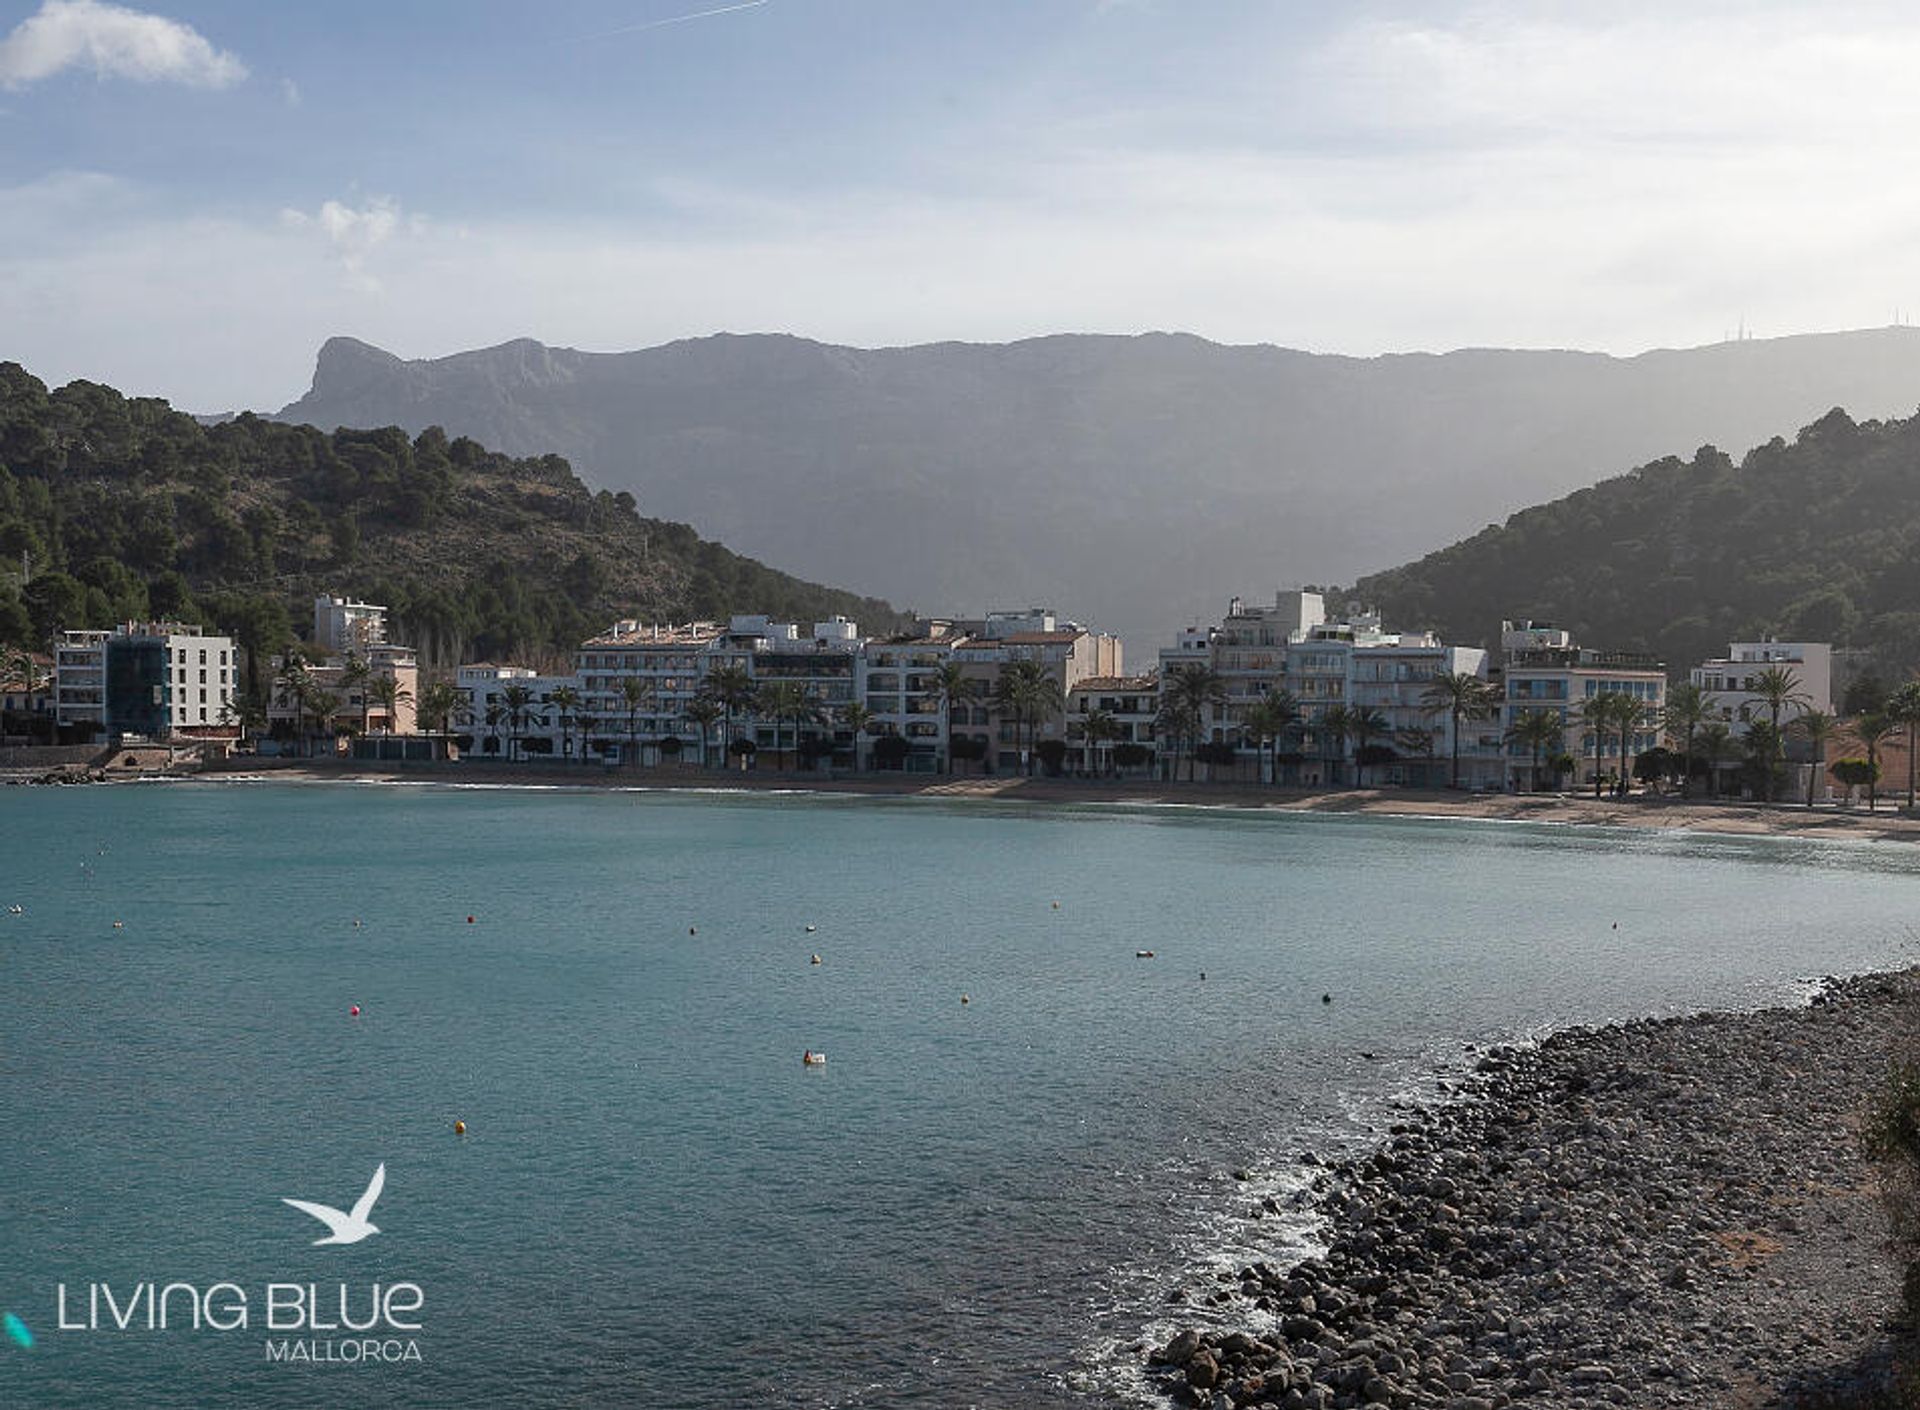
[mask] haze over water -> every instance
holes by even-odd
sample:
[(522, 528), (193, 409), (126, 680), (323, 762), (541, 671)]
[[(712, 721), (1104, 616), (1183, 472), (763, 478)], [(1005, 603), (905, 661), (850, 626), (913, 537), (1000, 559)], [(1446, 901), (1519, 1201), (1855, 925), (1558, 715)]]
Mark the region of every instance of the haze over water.
[[(1169, 1289), (1193, 1285), (1210, 1259), (1297, 1253), (1302, 1227), (1238, 1219), (1304, 1149), (1350, 1142), (1475, 1044), (1577, 1022), (1790, 999), (1796, 978), (1911, 959), (1920, 854), (1888, 846), (1155, 809), (1043, 808), (889, 800), (335, 786), (190, 785), (0, 792), (0, 921), (0, 1302), (39, 1334), (32, 1351), (0, 1343), (0, 1402), (25, 1405), (634, 1404), (665, 1406), (1089, 1405), (1129, 1389), (1117, 1346), (1164, 1327)], [(405, 1281), (426, 1290), (419, 1366), (270, 1366), (263, 1331), (59, 1332), (55, 1285)], [(322, 1229), (281, 1196), (347, 1207), (385, 1162), (376, 1236), (346, 1248), (312, 1248)]]

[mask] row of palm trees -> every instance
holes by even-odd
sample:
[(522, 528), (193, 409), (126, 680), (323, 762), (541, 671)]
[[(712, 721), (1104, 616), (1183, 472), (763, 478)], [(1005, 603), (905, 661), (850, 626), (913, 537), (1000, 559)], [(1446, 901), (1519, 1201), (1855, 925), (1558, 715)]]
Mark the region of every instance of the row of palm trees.
[[(1734, 746), (1731, 727), (1713, 717), (1713, 696), (1690, 681), (1671, 688), (1662, 709), (1624, 690), (1604, 690), (1580, 703), (1576, 717), (1591, 737), (1595, 796), (1603, 790), (1603, 756), (1616, 733), (1623, 772), (1636, 733), (1659, 727), (1680, 745), (1683, 796), (1690, 794), (1696, 757), (1705, 761), (1710, 779)], [(1390, 737), (1415, 756), (1431, 755), (1431, 730), (1393, 730), (1383, 713), (1372, 707), (1335, 704), (1309, 722), (1293, 693), (1277, 689), (1250, 705), (1240, 726), (1243, 741), (1273, 753), (1270, 777), (1278, 779), (1281, 748), (1297, 749), (1312, 737), (1331, 773), (1348, 742), (1352, 742), (1357, 783), (1364, 783), (1374, 741)], [(1764, 801), (1771, 802), (1788, 732), (1807, 740), (1816, 757), (1807, 803), (1839, 721), (1828, 713), (1812, 710), (1793, 670), (1772, 665), (1749, 679), (1747, 691), (1757, 696), (1767, 718), (1749, 722), (1744, 746), (1761, 777)], [(1227, 702), (1225, 678), (1204, 663), (1183, 663), (1170, 668), (1162, 680), (1161, 734), (1173, 747), (1175, 775), (1183, 752), (1191, 779), (1205, 719)], [(1489, 682), (1473, 673), (1436, 674), (1421, 696), (1426, 713), (1450, 719), (1451, 785), (1460, 784), (1460, 747), (1466, 723), (1495, 717), (1500, 701)], [(1864, 716), (1850, 731), (1867, 755), (1863, 774), (1871, 791), (1878, 777), (1878, 749), (1903, 729), (1908, 737), (1909, 807), (1915, 802), (1916, 766), (1920, 759), (1920, 679), (1895, 692), (1881, 711)], [(1557, 707), (1517, 711), (1502, 739), (1529, 752), (1533, 787), (1560, 754), (1567, 720)], [(1796, 706), (1800, 712), (1783, 728), (1781, 717)]]

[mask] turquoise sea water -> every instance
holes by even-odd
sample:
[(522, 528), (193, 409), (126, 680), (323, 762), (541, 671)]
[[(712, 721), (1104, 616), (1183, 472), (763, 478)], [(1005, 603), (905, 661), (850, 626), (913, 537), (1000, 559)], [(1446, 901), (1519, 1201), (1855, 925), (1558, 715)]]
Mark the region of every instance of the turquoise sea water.
[[(0, 791), (0, 1302), (34, 1337), (0, 1341), (0, 1405), (1085, 1406), (1125, 1399), (1135, 1387), (1118, 1346), (1163, 1327), (1166, 1294), (1220, 1260), (1301, 1250), (1302, 1226), (1241, 1219), (1260, 1192), (1286, 1184), (1295, 1152), (1356, 1139), (1475, 1044), (1573, 1022), (1792, 999), (1795, 978), (1914, 959), (1920, 854), (1906, 848), (1445, 823), (883, 800), (317, 785), (228, 784)], [(274, 1281), (353, 1289), (405, 1280), (424, 1290), (417, 1364), (270, 1363), (261, 1290)], [(240, 1285), (255, 1319), (247, 1330), (60, 1330), (55, 1289), (66, 1283), (70, 1320), (96, 1282), (121, 1292), (141, 1282)], [(313, 1248), (324, 1229), (280, 1197), (348, 1207), (383, 1162), (388, 1175), (364, 1243)]]

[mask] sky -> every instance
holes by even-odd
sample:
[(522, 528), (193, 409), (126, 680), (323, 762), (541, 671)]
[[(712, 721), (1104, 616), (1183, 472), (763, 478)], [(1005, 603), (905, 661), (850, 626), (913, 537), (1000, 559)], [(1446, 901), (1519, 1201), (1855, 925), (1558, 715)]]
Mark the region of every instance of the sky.
[(522, 338), (608, 352), (722, 331), (778, 331), (864, 346), (1151, 329), (1357, 355), (1470, 346), (1569, 347), (1621, 353), (1715, 342), (1742, 326), (1761, 336), (1889, 324), (1920, 305), (1920, 7), (1889, 3), (1315, 3), (1311, 0), (490, 0), (329, 0), (323, 4), (158, 0), (154, 9), (84, 0), (0, 0), (0, 352), (55, 385), (82, 376), (198, 411), (277, 408), (305, 391), (320, 342), (344, 333), (415, 358)]

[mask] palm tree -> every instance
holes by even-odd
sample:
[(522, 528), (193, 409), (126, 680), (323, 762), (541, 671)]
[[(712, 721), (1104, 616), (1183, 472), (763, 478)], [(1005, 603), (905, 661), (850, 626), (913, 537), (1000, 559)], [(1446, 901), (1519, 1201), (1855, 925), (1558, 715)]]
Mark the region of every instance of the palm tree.
[(559, 720), (563, 733), (563, 761), (571, 762), (573, 732), (581, 699), (579, 691), (571, 686), (562, 685), (549, 692), (549, 701), (559, 711)]
[(311, 687), (311, 678), (307, 660), (298, 648), (290, 647), (276, 664), (273, 681), (273, 698), (284, 708), (291, 708), (295, 715), (295, 735), (303, 735), (304, 711), (302, 697)]
[(1879, 749), (1901, 731), (1901, 723), (1885, 713), (1869, 713), (1861, 716), (1853, 723), (1852, 731), (1865, 752), (1870, 771), (1869, 784), (1869, 812), (1875, 811), (1877, 804), (1877, 781), (1879, 774)]
[(877, 717), (875, 713), (861, 702), (854, 701), (841, 706), (838, 713), (841, 722), (853, 735), (854, 767), (857, 772), (862, 769), (862, 737), (871, 727)]
[(365, 696), (380, 705), (385, 713), (388, 733), (397, 733), (397, 712), (400, 704), (413, 702), (413, 694), (392, 675), (380, 675), (372, 678), (367, 682)]
[(436, 727), (442, 735), (449, 731), (450, 720), (461, 704), (461, 693), (453, 683), (444, 680), (430, 683), (422, 689), (418, 704), (417, 716), (425, 719), (431, 729)]
[(1395, 731), (1394, 740), (1396, 747), (1422, 762), (1421, 781), (1423, 786), (1430, 788), (1432, 784), (1432, 769), (1437, 732), (1428, 727), (1403, 727)]
[(638, 716), (652, 693), (651, 684), (635, 676), (625, 676), (620, 680), (619, 693), (626, 712), (627, 724), (627, 751), (629, 765), (638, 765), (640, 752), (638, 741)]
[(1649, 720), (1650, 708), (1646, 702), (1635, 696), (1622, 691), (1613, 693), (1612, 716), (1620, 731), (1619, 780), (1622, 794), (1626, 794), (1631, 777), (1631, 757), (1633, 753), (1633, 737)]
[(707, 674), (704, 690), (721, 703), (723, 710), (723, 737), (721, 743), (723, 757), (732, 744), (735, 712), (752, 707), (757, 685), (751, 670), (743, 664), (730, 663), (715, 668)]
[(1510, 741), (1529, 747), (1532, 759), (1530, 785), (1530, 791), (1538, 792), (1544, 751), (1549, 748), (1558, 748), (1564, 733), (1564, 722), (1556, 709), (1533, 709), (1521, 712), (1517, 715), (1507, 733)]
[(1662, 714), (1662, 722), (1669, 735), (1681, 740), (1683, 761), (1682, 782), (1682, 798), (1690, 796), (1694, 735), (1713, 710), (1713, 698), (1700, 686), (1690, 681), (1670, 687)]
[(303, 715), (310, 714), (316, 718), (315, 738), (325, 737), (333, 717), (339, 710), (342, 702), (339, 696), (321, 687), (309, 684), (302, 692), (299, 698), (299, 709)]
[(1258, 746), (1271, 742), (1272, 760), (1270, 782), (1277, 783), (1279, 771), (1278, 757), (1281, 740), (1299, 735), (1302, 727), (1302, 716), (1296, 697), (1286, 689), (1275, 689), (1264, 696), (1248, 710), (1242, 726)]
[(366, 734), (371, 701), (367, 688), (373, 674), (371, 666), (356, 653), (350, 651), (346, 654), (340, 674), (340, 683), (347, 692), (350, 700), (355, 692), (359, 694), (360, 710), (360, 734)]
[(1493, 713), (1494, 703), (1491, 688), (1485, 680), (1472, 673), (1436, 673), (1421, 698), (1429, 714), (1447, 713), (1450, 717), (1451, 759), (1450, 787), (1460, 787), (1459, 771), (1461, 727), (1464, 721), (1489, 718)]
[(817, 697), (800, 681), (768, 681), (755, 696), (754, 710), (757, 715), (773, 720), (775, 733), (774, 745), (776, 753), (782, 752), (781, 724), (790, 719), (793, 724), (793, 751), (796, 764), (803, 723), (818, 723), (823, 718)]
[(522, 731), (532, 713), (533, 693), (530, 687), (518, 684), (509, 684), (501, 691), (501, 699), (504, 706), (509, 730), (509, 760), (518, 752), (518, 742)]
[(1098, 758), (1101, 745), (1118, 738), (1122, 726), (1110, 711), (1095, 708), (1088, 711), (1080, 723), (1080, 730), (1086, 746), (1088, 772), (1097, 777), (1101, 775)]
[(484, 723), (488, 731), (490, 739), (497, 745), (500, 727), (506, 720), (506, 710), (498, 702), (488, 704), (484, 714)]
[(1327, 768), (1323, 786), (1330, 786), (1335, 782), (1332, 777), (1345, 757), (1345, 746), (1349, 733), (1349, 709), (1341, 704), (1335, 704), (1326, 708), (1315, 720), (1313, 724), (1316, 745)]
[(993, 699), (996, 711), (1013, 718), (1026, 773), (1033, 773), (1034, 749), (1040, 724), (1061, 712), (1063, 701), (1058, 681), (1039, 660), (1023, 659), (1004, 664), (994, 688)]
[(1346, 712), (1346, 733), (1355, 741), (1356, 787), (1363, 787), (1367, 753), (1372, 737), (1388, 733), (1390, 724), (1383, 712), (1373, 706), (1354, 706)]
[(1224, 678), (1210, 666), (1201, 662), (1185, 662), (1170, 667), (1163, 676), (1161, 684), (1161, 715), (1175, 742), (1175, 769), (1176, 775), (1180, 742), (1184, 737), (1188, 744), (1188, 778), (1192, 781), (1194, 770), (1194, 747), (1205, 727), (1208, 714), (1225, 706), (1227, 696)]
[[(1616, 718), (1614, 706), (1617, 694), (1613, 692), (1605, 692), (1586, 698), (1581, 704), (1578, 714), (1581, 723), (1591, 734), (1593, 752), (1594, 798), (1602, 797), (1602, 759), (1607, 733)], [(1625, 766), (1623, 752), (1622, 765), (1623, 771)]]
[(720, 721), (725, 709), (719, 700), (708, 694), (702, 694), (694, 698), (684, 709), (684, 716), (700, 729), (701, 762), (703, 766), (711, 767), (708, 751), (708, 735), (710, 727)]
[(1904, 726), (1907, 734), (1908, 772), (1908, 785), (1907, 808), (1911, 811), (1915, 807), (1916, 761), (1916, 734), (1920, 732), (1920, 680), (1910, 680), (1891, 694), (1883, 710), (1889, 718)]
[(1807, 806), (1810, 810), (1814, 805), (1815, 785), (1824, 767), (1825, 744), (1836, 730), (1837, 720), (1830, 713), (1808, 709), (1793, 721), (1791, 726), (1812, 748), (1814, 755), (1813, 764), (1809, 774), (1807, 792)]
[(1731, 742), (1731, 730), (1725, 722), (1712, 719), (1701, 727), (1698, 734), (1702, 754), (1706, 760), (1709, 796), (1714, 797), (1718, 790), (1717, 766)]
[(584, 765), (588, 760), (592, 738), (602, 722), (600, 718), (589, 706), (583, 704), (575, 709), (574, 721), (580, 742), (580, 761)]
[[(1810, 698), (1799, 689), (1798, 676), (1789, 668), (1777, 665), (1767, 667), (1749, 680), (1748, 690), (1759, 697), (1767, 709), (1772, 729), (1770, 735), (1762, 736), (1763, 742), (1770, 739), (1777, 749), (1781, 737), (1780, 716), (1787, 705), (1808, 705)], [(1773, 801), (1773, 762), (1770, 758), (1763, 766), (1763, 798), (1768, 804)]]
[[(947, 739), (951, 741), (953, 724), (952, 715), (954, 707), (974, 701), (980, 696), (981, 682), (967, 674), (964, 666), (959, 662), (945, 661), (935, 669), (931, 678), (934, 691), (939, 701)], [(952, 758), (950, 744), (943, 762), (943, 772), (951, 774)]]

